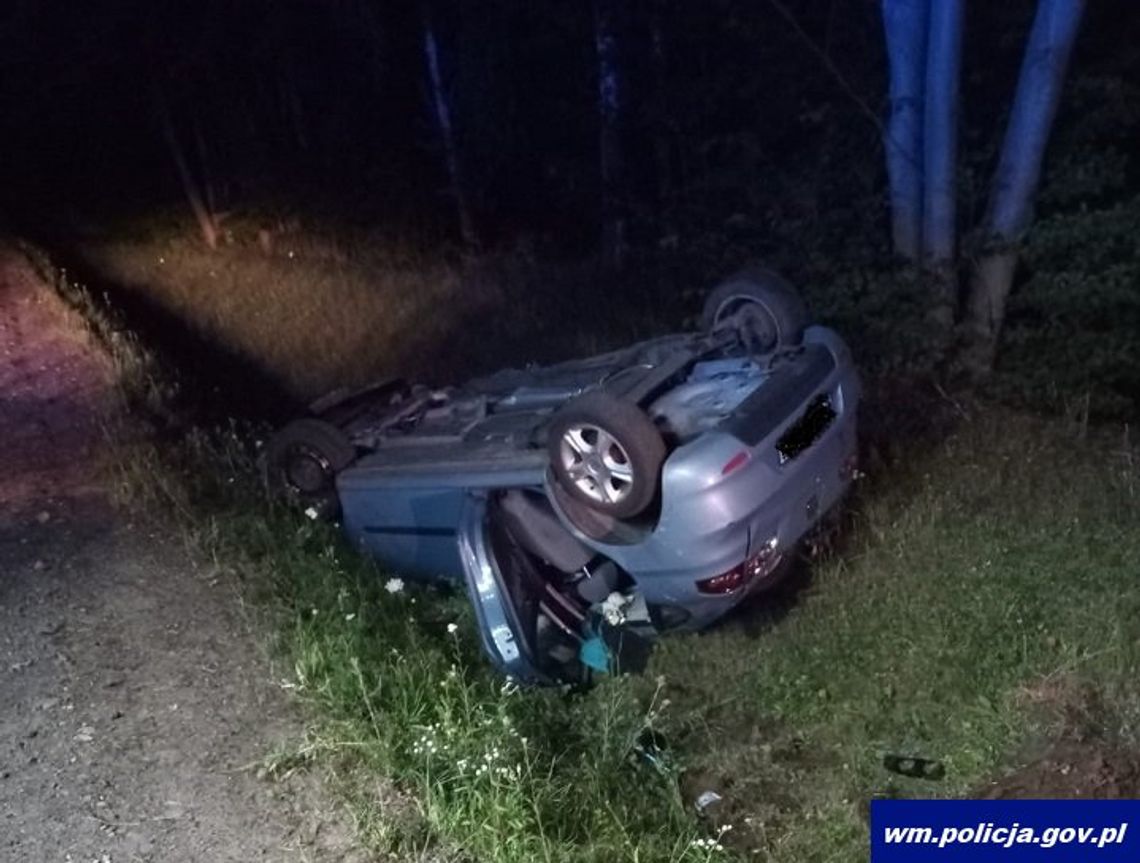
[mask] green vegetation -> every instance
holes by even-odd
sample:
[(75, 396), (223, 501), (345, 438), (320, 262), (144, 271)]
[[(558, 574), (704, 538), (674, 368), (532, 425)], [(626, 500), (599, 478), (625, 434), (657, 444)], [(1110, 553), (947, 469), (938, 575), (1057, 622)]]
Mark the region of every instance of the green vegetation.
[[(244, 582), (253, 606), (264, 611), (275, 650), (292, 672), (284, 683), (309, 706), (310, 732), (294, 749), (269, 757), (268, 772), (332, 766), (359, 816), (362, 837), (377, 848), (423, 859), (595, 861), (852, 860), (865, 853), (865, 802), (874, 795), (958, 795), (1035, 756), (1066, 734), (1131, 748), (1140, 713), (1137, 673), (1140, 610), (1134, 585), (1140, 553), (1140, 479), (1133, 442), (1121, 430), (1041, 419), (990, 404), (938, 395), (934, 411), (914, 386), (868, 405), (869, 428), (896, 430), (875, 442), (869, 477), (857, 488), (843, 545), (813, 566), (808, 587), (767, 605), (756, 604), (709, 634), (663, 640), (645, 676), (604, 680), (587, 691), (517, 691), (493, 674), (481, 655), (464, 596), (396, 586), (393, 576), (347, 550), (332, 530), (265, 503), (256, 477), (256, 433), (233, 428), (193, 431), (177, 446), (144, 441), (122, 445), (122, 488), (136, 501), (173, 510), (207, 555)], [(302, 394), (340, 373), (340, 350), (320, 350), (306, 368), (308, 331), (348, 326), (364, 340), (369, 328), (341, 307), (359, 296), (301, 289), (319, 267), (315, 250), (269, 262), (253, 243), (224, 248), (215, 258), (159, 239), (124, 253), (107, 244), (89, 258), (217, 338), (261, 327), (291, 347), (261, 361), (284, 372), (296, 367), (295, 390)], [(171, 395), (137, 345), (103, 317), (101, 327), (124, 368), (135, 403), (161, 406)], [(269, 327), (225, 291), (207, 290), (209, 271), (182, 262), (210, 260), (232, 288), (246, 277), (267, 300), (260, 307), (277, 322)], [(929, 756), (946, 766), (941, 783), (904, 778), (883, 769), (884, 754)], [(517, 307), (504, 303), (503, 333), (542, 319), (536, 299)], [(900, 431), (931, 412), (953, 418), (908, 439)], [(692, 803), (706, 789), (725, 798), (699, 818)], [(378, 350), (400, 357), (405, 332), (395, 328)], [(364, 292), (365, 279), (344, 274), (345, 292)], [(289, 330), (290, 313), (301, 303), (306, 326)], [(905, 359), (878, 368), (909, 369), (917, 363)], [(247, 332), (244, 350), (256, 351), (258, 335)]]

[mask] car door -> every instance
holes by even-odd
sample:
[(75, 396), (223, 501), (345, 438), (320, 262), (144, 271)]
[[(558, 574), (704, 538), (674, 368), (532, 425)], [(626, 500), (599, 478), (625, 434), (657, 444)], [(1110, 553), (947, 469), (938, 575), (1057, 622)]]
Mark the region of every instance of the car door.
[(542, 672), (533, 648), (535, 610), (528, 607), (521, 590), (512, 589), (509, 553), (505, 553), (500, 537), (495, 534), (499, 526), (488, 517), (489, 505), (486, 491), (473, 491), (466, 496), (460, 518), (457, 536), (459, 554), (484, 649), (491, 660), (502, 672), (519, 681), (531, 683), (551, 683), (548, 675)]

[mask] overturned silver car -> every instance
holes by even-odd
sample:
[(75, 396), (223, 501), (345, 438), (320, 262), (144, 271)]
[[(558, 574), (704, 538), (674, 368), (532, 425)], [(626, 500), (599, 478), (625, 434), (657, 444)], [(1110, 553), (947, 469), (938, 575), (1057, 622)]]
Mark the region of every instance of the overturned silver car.
[(665, 336), (602, 355), (541, 368), (511, 369), (453, 388), (437, 389), (397, 381), (324, 398), (278, 433), (267, 448), (267, 476), (274, 489), (314, 512), (340, 519), (351, 542), (404, 576), (457, 579), (471, 594), (487, 655), (504, 671), (519, 679), (540, 682), (579, 679), (589, 668), (604, 670), (621, 662), (624, 649), (666, 631), (701, 628), (720, 617), (751, 593), (771, 589), (783, 576), (801, 541), (839, 501), (855, 476), (858, 380), (848, 348), (833, 330), (809, 324), (804, 303), (792, 287), (770, 270), (753, 269), (728, 279), (708, 296), (700, 331)]

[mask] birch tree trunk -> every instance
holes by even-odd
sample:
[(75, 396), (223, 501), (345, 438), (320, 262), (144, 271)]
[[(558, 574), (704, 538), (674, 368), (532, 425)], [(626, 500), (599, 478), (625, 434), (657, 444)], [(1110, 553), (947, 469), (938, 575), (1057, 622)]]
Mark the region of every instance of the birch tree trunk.
[(956, 171), (963, 8), (963, 0), (937, 0), (931, 6), (927, 56), (925, 102), (923, 129), (924, 153), (923, 159), (924, 181), (922, 245), (925, 262), (933, 269), (944, 267), (952, 261), (955, 253), (956, 227)]
[(1018, 258), (1016, 246), (1030, 226), (1033, 205), (1050, 131), (1059, 105), (1068, 63), (1084, 11), (1085, 0), (1039, 0), (1033, 26), (1028, 40), (1009, 121), (991, 189), (991, 197), (984, 228), (988, 249), (980, 258), (973, 273), (966, 309), (967, 344), (962, 357), (965, 368), (976, 377), (985, 377), (992, 369)]
[(933, 326), (936, 353), (941, 357), (951, 349), (956, 312), (958, 289), (955, 262), (956, 245), (957, 151), (961, 54), (964, 0), (933, 0), (929, 13), (925, 98), (923, 126), (923, 196), (922, 259), (927, 275), (930, 296), (929, 319)]
[(897, 254), (910, 261), (918, 261), (922, 247), (923, 197), (923, 132), (926, 77), (929, 0), (882, 0), (882, 12), (889, 64), (889, 93), (890, 111), (884, 143), (890, 192), (893, 246)]

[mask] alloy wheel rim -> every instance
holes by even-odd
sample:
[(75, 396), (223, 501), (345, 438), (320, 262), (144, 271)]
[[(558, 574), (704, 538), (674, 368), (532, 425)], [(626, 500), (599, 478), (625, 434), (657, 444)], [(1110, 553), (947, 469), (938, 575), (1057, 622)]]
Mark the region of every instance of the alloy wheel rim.
[(635, 476), (629, 454), (616, 438), (600, 426), (586, 423), (579, 423), (570, 426), (562, 433), (560, 451), (562, 466), (566, 474), (577, 489), (594, 502), (612, 506), (621, 502), (632, 492)]

